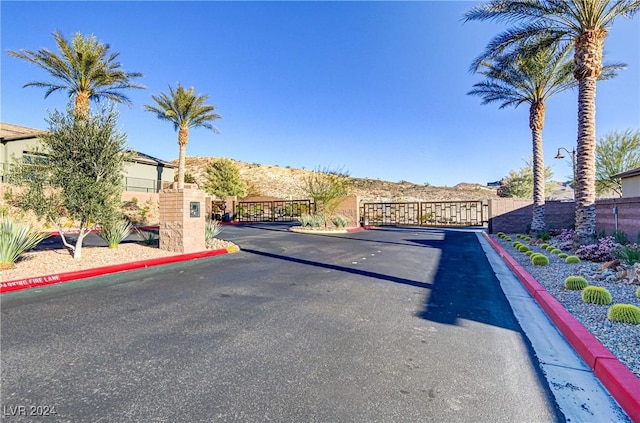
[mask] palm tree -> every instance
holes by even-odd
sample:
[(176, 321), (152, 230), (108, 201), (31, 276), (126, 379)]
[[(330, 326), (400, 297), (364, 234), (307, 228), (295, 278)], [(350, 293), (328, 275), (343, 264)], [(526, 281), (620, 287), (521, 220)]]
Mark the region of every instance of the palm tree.
[(161, 93), (157, 96), (151, 96), (157, 105), (144, 105), (145, 110), (156, 114), (159, 119), (171, 122), (178, 133), (179, 155), (178, 180), (178, 189), (184, 188), (186, 147), (188, 143), (189, 128), (194, 127), (203, 127), (218, 133), (218, 130), (210, 123), (215, 120), (221, 118), (220, 114), (213, 113), (215, 106), (203, 104), (207, 101), (208, 96), (194, 94), (194, 88), (185, 89), (178, 83), (175, 90), (169, 85), (169, 94)]
[(483, 81), (476, 84), (468, 94), (483, 97), (483, 104), (499, 102), (501, 109), (510, 106), (517, 107), (524, 103), (529, 104), (529, 125), (532, 134), (533, 156), (533, 197), (534, 203), (531, 230), (535, 233), (545, 231), (545, 175), (542, 132), (545, 119), (546, 101), (553, 95), (576, 85), (573, 75), (573, 64), (568, 58), (571, 46), (566, 44), (563, 48), (557, 44), (529, 52), (524, 45), (518, 55), (500, 56), (479, 62), (479, 67), (483, 70), (471, 69), (487, 77)]
[(34, 86), (46, 88), (45, 99), (53, 92), (60, 90), (67, 91), (70, 98), (75, 98), (75, 114), (84, 116), (88, 113), (90, 100), (108, 99), (118, 103), (131, 104), (129, 98), (122, 94), (121, 90), (133, 88), (142, 89), (147, 87), (131, 82), (131, 78), (138, 78), (143, 76), (138, 72), (128, 73), (121, 69), (121, 65), (117, 60), (119, 53), (110, 53), (110, 44), (102, 44), (93, 36), (84, 36), (77, 32), (70, 44), (61, 33), (56, 31), (53, 34), (61, 54), (61, 56), (44, 48), (40, 49), (36, 52), (23, 49), (19, 51), (7, 51), (10, 56), (26, 60), (42, 68), (48, 72), (55, 78), (56, 82), (36, 81), (27, 83), (23, 87)]
[(621, 16), (632, 17), (640, 8), (640, 0), (490, 0), (489, 2), (473, 8), (465, 13), (465, 20), (498, 21), (515, 22), (519, 25), (496, 36), (487, 47), (487, 56), (502, 54), (512, 46), (533, 37), (540, 37), (550, 42), (558, 42), (565, 41), (574, 43), (574, 75), (578, 83), (578, 122), (576, 175), (577, 179), (576, 193), (575, 246), (593, 242), (596, 236), (595, 225), (595, 152), (596, 142), (595, 119), (595, 105), (596, 83), (603, 69), (602, 59), (604, 43), (609, 29), (615, 20)]

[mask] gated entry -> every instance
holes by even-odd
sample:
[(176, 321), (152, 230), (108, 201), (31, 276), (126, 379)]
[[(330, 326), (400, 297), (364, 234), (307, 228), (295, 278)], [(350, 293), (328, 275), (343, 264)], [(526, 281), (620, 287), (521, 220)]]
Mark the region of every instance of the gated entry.
[(297, 220), (301, 215), (313, 212), (313, 205), (311, 200), (283, 200), (281, 201), (238, 202), (234, 214), (237, 220), (243, 222), (292, 222)]
[(411, 225), (434, 226), (484, 226), (488, 224), (488, 203), (481, 201), (451, 201), (447, 202), (415, 202), (393, 203), (364, 203), (361, 207), (361, 214), (364, 224), (373, 225)]

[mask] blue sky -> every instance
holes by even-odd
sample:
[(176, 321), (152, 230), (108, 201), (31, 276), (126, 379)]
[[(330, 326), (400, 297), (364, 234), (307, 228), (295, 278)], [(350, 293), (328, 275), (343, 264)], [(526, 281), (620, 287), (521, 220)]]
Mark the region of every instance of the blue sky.
[[(320, 167), (343, 168), (353, 176), (451, 186), (461, 182), (490, 182), (507, 175), (510, 169), (519, 169), (532, 154), (527, 105), (501, 111), (497, 105), (481, 106), (481, 98), (465, 95), (480, 78), (468, 72), (469, 64), (504, 26), (480, 22), (462, 23), (462, 13), (480, 2), (446, 1), (399, 2), (31, 2), (1, 1), (1, 121), (46, 130), (47, 110), (66, 108), (67, 94), (55, 93), (44, 100), (45, 89), (21, 86), (30, 81), (50, 79), (48, 75), (36, 66), (7, 55), (6, 50), (47, 48), (58, 51), (51, 33), (58, 29), (69, 39), (77, 32), (93, 35), (119, 53), (123, 69), (145, 74), (139, 81), (149, 89), (128, 91), (133, 106), (119, 105), (122, 130), (127, 134), (129, 147), (165, 160), (178, 158), (177, 136), (172, 126), (142, 109), (154, 96), (179, 82), (207, 96), (223, 118), (215, 122), (220, 134), (203, 129), (192, 129), (186, 155), (227, 157), (248, 162), (311, 169)], [(597, 136), (615, 130), (640, 129), (640, 16), (632, 20), (619, 19), (613, 26), (605, 45), (606, 60), (629, 64), (616, 79), (597, 84)], [(552, 166), (555, 180), (566, 180), (571, 171), (569, 160), (554, 160), (558, 147), (575, 148), (578, 92), (570, 90), (549, 100), (544, 137), (545, 163)]]

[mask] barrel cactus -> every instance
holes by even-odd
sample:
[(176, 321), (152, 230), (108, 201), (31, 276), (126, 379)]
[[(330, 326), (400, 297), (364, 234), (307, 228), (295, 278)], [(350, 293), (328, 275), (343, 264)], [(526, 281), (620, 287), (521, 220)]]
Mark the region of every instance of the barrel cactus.
[(582, 299), (585, 303), (601, 305), (607, 305), (612, 303), (612, 297), (610, 293), (606, 288), (595, 286), (589, 286), (584, 288), (582, 292)]
[(523, 244), (522, 244), (516, 248), (519, 250), (517, 251), (525, 253), (530, 250), (529, 247)]
[(558, 249), (559, 248), (555, 248), (551, 250), (551, 253), (555, 255), (558, 255), (562, 253), (562, 250)]
[(568, 256), (568, 254), (562, 252), (558, 254), (558, 258), (562, 259), (566, 259)]
[(546, 248), (550, 245), (546, 243), (542, 243), (540, 246), (540, 248), (546, 250)]
[(536, 255), (532, 255), (531, 257), (531, 261), (533, 265), (538, 266), (545, 266), (549, 265), (549, 261), (548, 257), (542, 254), (538, 254)]
[(570, 276), (565, 279), (565, 280), (564, 284), (566, 289), (573, 290), (581, 290), (587, 287), (588, 283), (586, 279), (582, 277), (578, 276)]
[(609, 308), (607, 316), (609, 320), (616, 322), (635, 324), (640, 324), (640, 308), (634, 305), (630, 304), (615, 304)]
[(636, 297), (639, 298), (640, 298), (640, 289), (639, 287), (636, 291)]
[(569, 256), (565, 258), (565, 263), (570, 264), (576, 264), (581, 262), (580, 258), (576, 256)]

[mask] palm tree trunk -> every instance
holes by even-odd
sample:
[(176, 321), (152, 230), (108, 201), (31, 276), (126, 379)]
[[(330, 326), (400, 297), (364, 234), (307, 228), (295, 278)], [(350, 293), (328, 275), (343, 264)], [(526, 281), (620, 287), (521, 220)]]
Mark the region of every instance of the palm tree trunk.
[(186, 169), (186, 148), (188, 141), (188, 128), (180, 128), (178, 136), (179, 152), (178, 182), (178, 189), (184, 189), (184, 184)]
[(602, 70), (602, 63), (603, 47), (607, 32), (605, 29), (587, 31), (576, 40), (575, 54), (574, 58), (575, 68), (574, 74), (578, 82), (578, 132), (576, 162), (576, 180), (575, 195), (576, 205), (574, 247), (594, 243), (596, 236), (596, 224), (595, 201), (596, 193), (595, 184), (596, 110), (595, 102), (596, 90), (596, 84)]
[(74, 111), (76, 116), (83, 117), (87, 117), (89, 110), (89, 98), (88, 94), (84, 92), (81, 92), (76, 95), (75, 102)]
[(530, 109), (530, 128), (532, 132), (533, 160), (533, 216), (530, 230), (534, 233), (545, 231), (545, 176), (543, 146), (542, 131), (544, 127), (545, 111), (545, 103), (541, 101), (532, 103)]
[(579, 81), (578, 141), (576, 157), (576, 187), (575, 196), (576, 206), (574, 246), (592, 244), (596, 239), (595, 193), (595, 149), (596, 145), (595, 124), (595, 106), (596, 78), (590, 77)]

